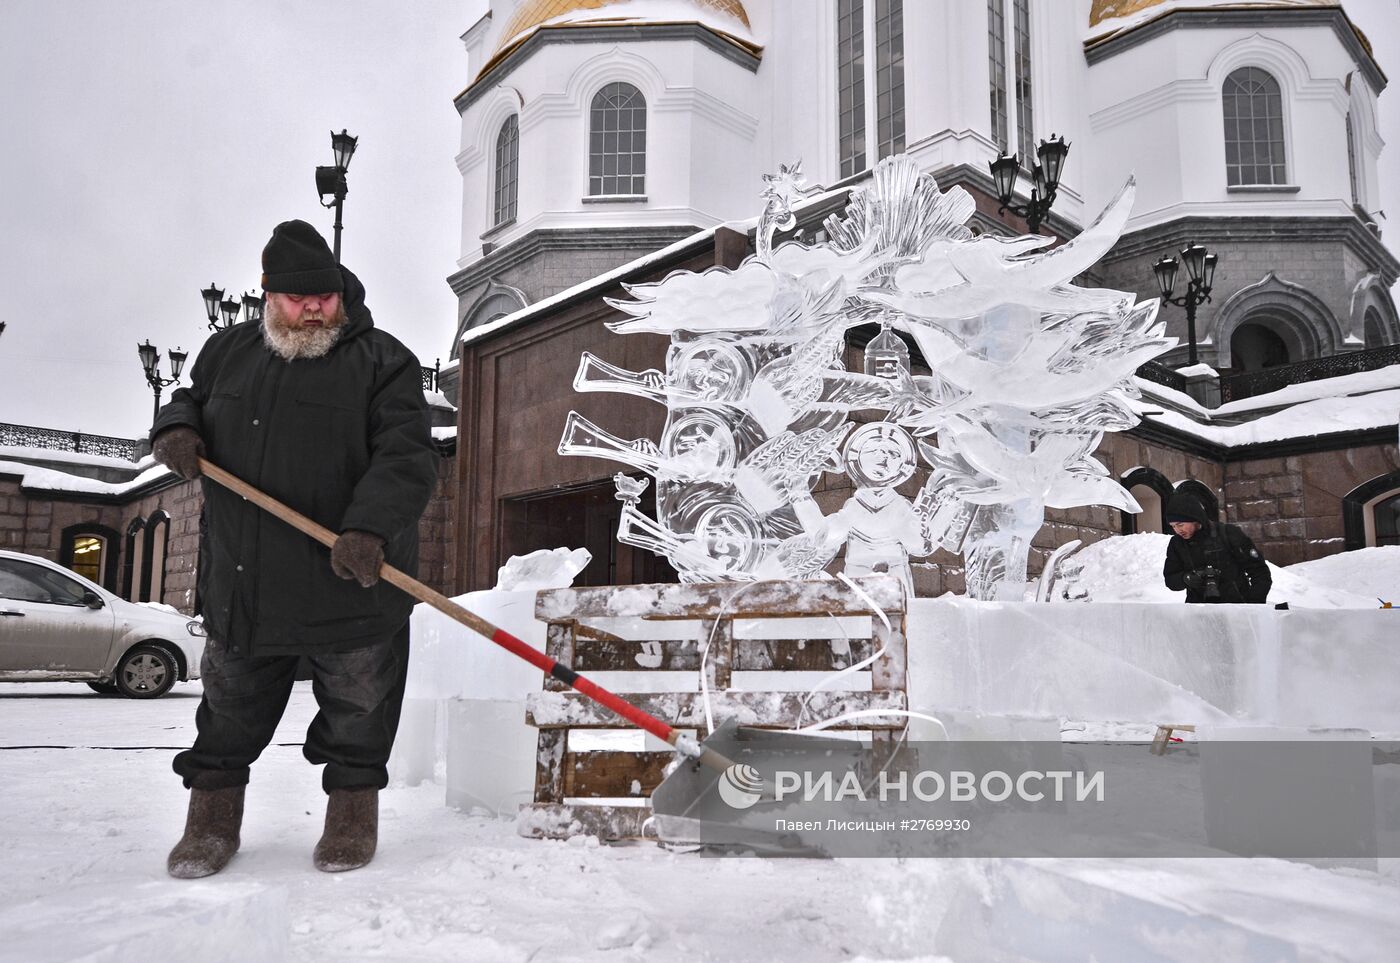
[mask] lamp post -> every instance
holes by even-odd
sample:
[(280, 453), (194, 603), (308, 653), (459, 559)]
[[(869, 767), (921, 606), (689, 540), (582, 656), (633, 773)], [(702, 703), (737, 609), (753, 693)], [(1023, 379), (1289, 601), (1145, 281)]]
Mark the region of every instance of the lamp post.
[(147, 382), (152, 387), (154, 394), (153, 423), (159, 411), (162, 388), (177, 383), (188, 354), (177, 348), (169, 351), (172, 378), (167, 379), (161, 377), (159, 366), (161, 358), (159, 350), (148, 341), (138, 345), (138, 352)]
[(242, 295), (241, 300), (224, 297), (225, 292), (212, 284), (201, 292), (205, 307), (209, 329), (216, 331), (226, 329), (236, 323), (241, 308), (246, 321), (256, 324), (262, 320), (265, 302), (265, 298), (254, 295), (251, 291)]
[(1187, 289), (1183, 295), (1173, 297), (1172, 292), (1178, 268), (1178, 259), (1165, 255), (1152, 266), (1163, 302), (1184, 307), (1187, 315), (1188, 341), (1188, 365), (1198, 364), (1196, 324), (1196, 306), (1209, 300), (1218, 258), (1216, 254), (1209, 252), (1203, 245), (1190, 241), (1180, 252), (1181, 262), (1185, 264), (1189, 278)]
[(1070, 146), (1063, 138), (1053, 135), (1049, 140), (1042, 139), (1037, 149), (1038, 162), (1032, 168), (1030, 201), (1023, 205), (1013, 204), (1014, 191), (1020, 166), (1018, 155), (1001, 155), (989, 165), (1000, 205), (998, 214), (1009, 210), (1014, 214), (1025, 218), (1030, 233), (1038, 233), (1042, 221), (1047, 215), (1056, 198), (1063, 167)]
[[(347, 175), (348, 166), (357, 146), (357, 137), (350, 136), (344, 128), (339, 134), (332, 132), (332, 146), (335, 162), (334, 166), (317, 166), (315, 174), (316, 184), (322, 206), (327, 208), (334, 207), (335, 212), (333, 252), (336, 262), (340, 263), (340, 244), (343, 203), (348, 192)], [(334, 199), (329, 203), (324, 199), (328, 196)]]

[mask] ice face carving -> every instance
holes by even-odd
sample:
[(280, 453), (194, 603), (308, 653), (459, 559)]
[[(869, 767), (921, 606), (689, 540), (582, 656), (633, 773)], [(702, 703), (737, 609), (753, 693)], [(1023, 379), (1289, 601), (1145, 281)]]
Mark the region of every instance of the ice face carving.
[[(1100, 504), (1136, 512), (1137, 504), (1091, 455), (1105, 433), (1137, 423), (1132, 375), (1139, 365), (1175, 345), (1156, 320), (1157, 301), (1136, 304), (1133, 294), (1071, 284), (1115, 243), (1132, 207), (1132, 180), (1082, 235), (1054, 249), (1051, 238), (976, 236), (965, 226), (975, 204), (961, 187), (944, 192), (906, 156), (882, 160), (867, 187), (853, 191), (846, 211), (825, 220), (825, 242), (773, 244), (774, 233), (795, 225), (792, 208), (807, 196), (798, 163), (767, 176), (753, 254), (737, 268), (675, 273), (660, 282), (628, 286), (629, 299), (608, 302), (628, 317), (608, 325), (617, 333), (650, 332), (671, 337), (665, 371), (630, 372), (585, 352), (574, 383), (576, 390), (632, 393), (666, 406), (667, 420), (660, 441), (622, 439), (571, 412), (559, 452), (611, 458), (655, 479), (656, 519), (639, 509), (648, 480), (615, 476), (623, 511), (618, 540), (663, 554), (688, 581), (821, 577), (843, 548), (849, 573), (890, 572), (913, 588), (910, 561), (941, 547), (965, 555), (969, 595), (982, 599), (1022, 597), (1031, 541), (1044, 522), (1044, 509)], [(847, 330), (879, 323), (861, 371), (847, 371), (843, 355)], [(812, 493), (823, 474), (846, 475), (855, 491), (828, 515)], [(899, 492), (922, 464), (930, 473), (911, 498)], [(931, 373), (912, 374), (906, 337), (917, 348)], [(852, 411), (870, 412), (883, 419), (855, 426)]]

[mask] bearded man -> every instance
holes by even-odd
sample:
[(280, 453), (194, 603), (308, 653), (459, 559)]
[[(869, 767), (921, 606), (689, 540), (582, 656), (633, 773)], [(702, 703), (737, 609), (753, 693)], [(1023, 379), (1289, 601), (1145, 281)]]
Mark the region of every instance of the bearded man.
[(201, 455), (339, 534), (331, 551), (223, 487), (205, 481), (198, 569), (199, 600), (209, 637), (202, 663), (204, 694), (197, 711), (195, 745), (176, 756), (173, 766), (191, 792), (185, 834), (169, 855), (167, 871), (182, 879), (220, 871), (238, 850), (245, 790), (251, 765), (268, 745), (288, 702), (300, 657), (307, 657), (319, 710), (307, 733), (303, 753), (312, 764), (324, 764), (322, 783), (328, 798), (323, 835), (314, 851), (315, 866), (331, 873), (368, 864), (377, 845), (378, 792), (387, 784), (387, 762), (397, 728), (405, 685), (412, 600), (377, 577), (383, 561), (413, 575), (417, 569), (418, 523), (436, 481), (437, 464), (417, 358), (395, 338), (374, 326), (359, 279), (336, 262), (324, 239), (305, 221), (279, 223), (262, 254), (266, 315), (262, 325), (237, 324), (210, 337), (192, 367), (190, 387), (177, 390), (152, 425), (153, 456), (188, 480), (199, 477)]

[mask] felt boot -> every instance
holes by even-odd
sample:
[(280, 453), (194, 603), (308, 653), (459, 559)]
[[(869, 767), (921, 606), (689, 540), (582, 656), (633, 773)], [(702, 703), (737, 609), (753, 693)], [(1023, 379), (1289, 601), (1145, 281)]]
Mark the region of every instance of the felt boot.
[(244, 809), (245, 785), (215, 790), (191, 789), (186, 827), (183, 836), (168, 855), (167, 868), (171, 876), (184, 879), (204, 877), (217, 873), (225, 867), (239, 847), (241, 823)]
[(314, 850), (314, 865), (320, 870), (326, 872), (340, 872), (359, 868), (371, 862), (377, 845), (378, 805), (378, 789), (373, 787), (332, 790), (329, 795), (323, 835)]

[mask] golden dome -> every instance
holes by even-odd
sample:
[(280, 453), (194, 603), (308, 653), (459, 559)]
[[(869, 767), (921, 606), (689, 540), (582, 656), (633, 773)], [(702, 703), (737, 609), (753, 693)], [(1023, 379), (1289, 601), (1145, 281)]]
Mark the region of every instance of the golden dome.
[[(663, 20), (646, 16), (644, 3), (631, 4), (626, 0), (524, 0), (510, 17), (500, 35), (495, 49), (479, 73), (478, 78), (503, 57), (543, 26), (551, 26), (548, 21), (585, 11), (599, 11), (595, 14), (572, 17), (556, 26), (597, 26), (619, 21), (628, 21), (644, 18), (658, 22), (686, 22), (683, 18), (668, 17)], [(750, 24), (741, 0), (684, 0), (685, 4), (703, 11), (713, 12), (737, 21), (747, 29)], [(752, 43), (730, 36), (735, 41), (747, 48), (753, 48)], [(603, 9), (613, 5), (621, 8), (613, 12)]]
[[(1185, 3), (1178, 5), (1171, 5), (1161, 11), (1163, 15), (1173, 9), (1245, 9), (1322, 6), (1327, 7), (1341, 7), (1339, 0), (1240, 0), (1240, 2), (1217, 3), (1205, 2), (1198, 4)], [(1093, 0), (1089, 23), (1090, 27), (1095, 27), (1105, 20), (1128, 17), (1152, 7), (1166, 6), (1166, 0)]]

